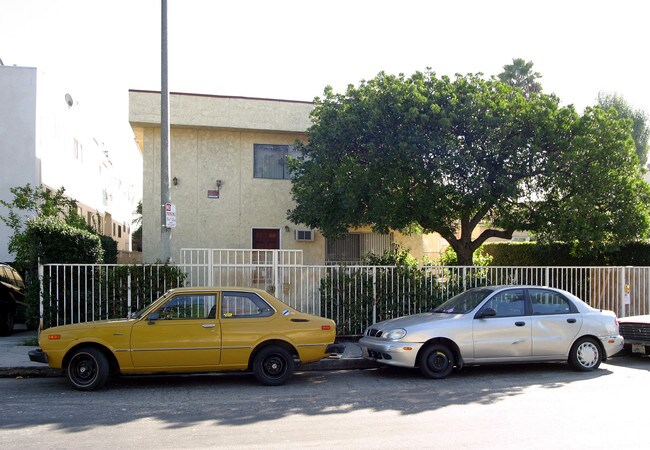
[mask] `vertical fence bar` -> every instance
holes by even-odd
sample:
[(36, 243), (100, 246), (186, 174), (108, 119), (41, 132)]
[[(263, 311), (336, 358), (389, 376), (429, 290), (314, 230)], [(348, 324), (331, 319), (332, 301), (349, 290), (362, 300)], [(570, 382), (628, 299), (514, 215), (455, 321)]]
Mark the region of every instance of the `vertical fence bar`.
[(44, 299), (44, 281), (43, 283), (44, 277), (44, 267), (42, 263), (41, 263), (39, 258), (37, 264), (38, 270), (37, 274), (39, 282), (39, 314), (37, 327), (39, 335), (44, 326), (43, 321), (44, 307), (43, 303)]
[(372, 324), (376, 323), (377, 321), (377, 270), (376, 266), (372, 266), (372, 282), (373, 286), (372, 287), (373, 291), (372, 295), (373, 297), (372, 301), (373, 305), (372, 312)]

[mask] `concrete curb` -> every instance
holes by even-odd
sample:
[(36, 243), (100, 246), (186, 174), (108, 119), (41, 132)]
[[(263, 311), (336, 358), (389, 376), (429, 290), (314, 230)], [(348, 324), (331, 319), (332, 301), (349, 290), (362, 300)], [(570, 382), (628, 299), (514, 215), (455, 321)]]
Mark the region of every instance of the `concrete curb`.
[[(328, 358), (317, 362), (305, 364), (298, 364), (295, 369), (297, 371), (321, 371), (352, 370), (368, 369), (378, 367), (377, 363), (361, 358)], [(31, 377), (60, 377), (64, 376), (64, 371), (57, 369), (53, 369), (45, 365), (42, 367), (0, 367), (0, 378)]]
[(353, 370), (375, 368), (379, 365), (373, 361), (362, 359), (364, 358), (328, 358), (314, 363), (305, 364), (301, 364), (296, 367), (296, 371), (321, 371), (344, 370)]
[(44, 365), (44, 368), (32, 367), (0, 367), (0, 378), (17, 378), (22, 377), (26, 378), (31, 377), (60, 377), (64, 376), (63, 370), (53, 369)]
[[(33, 362), (29, 360), (28, 352), (38, 347), (24, 345), (25, 341), (36, 336), (36, 331), (19, 331), (8, 337), (0, 338), (0, 378), (33, 377), (59, 377), (64, 376), (63, 370), (53, 369), (44, 364)], [(360, 348), (356, 340), (348, 339), (337, 339), (337, 344), (341, 344), (343, 348), (342, 353), (313, 363), (303, 364), (297, 364), (295, 371), (318, 371), (351, 370), (374, 368), (379, 367), (375, 362), (364, 359)]]

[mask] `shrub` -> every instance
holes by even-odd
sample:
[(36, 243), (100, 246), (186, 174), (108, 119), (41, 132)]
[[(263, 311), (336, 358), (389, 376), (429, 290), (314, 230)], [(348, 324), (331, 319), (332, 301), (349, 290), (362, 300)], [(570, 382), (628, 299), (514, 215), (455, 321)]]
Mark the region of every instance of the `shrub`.
[(109, 236), (100, 235), (102, 236), (99, 236), (103, 250), (104, 257), (103, 258), (103, 262), (106, 264), (116, 264), (118, 255), (117, 242)]

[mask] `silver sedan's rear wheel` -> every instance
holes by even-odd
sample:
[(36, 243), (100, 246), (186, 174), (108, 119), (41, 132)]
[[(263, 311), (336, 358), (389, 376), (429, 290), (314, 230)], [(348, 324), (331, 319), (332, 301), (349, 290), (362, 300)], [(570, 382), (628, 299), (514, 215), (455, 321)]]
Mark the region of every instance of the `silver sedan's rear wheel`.
[(98, 349), (91, 347), (84, 347), (75, 351), (67, 366), (66, 373), (68, 380), (76, 389), (88, 391), (100, 388), (104, 385), (108, 378), (109, 374), (109, 365), (106, 356)]
[(585, 372), (592, 371), (598, 368), (602, 360), (602, 355), (601, 350), (598, 344), (594, 339), (585, 337), (578, 340), (571, 349), (569, 356), (569, 362), (576, 370)]
[(452, 371), (454, 367), (455, 361), (453, 352), (449, 348), (449, 347), (443, 344), (434, 343), (434, 344), (427, 345), (419, 356), (418, 361), (420, 370), (423, 375), (429, 378), (440, 379), (447, 377)]

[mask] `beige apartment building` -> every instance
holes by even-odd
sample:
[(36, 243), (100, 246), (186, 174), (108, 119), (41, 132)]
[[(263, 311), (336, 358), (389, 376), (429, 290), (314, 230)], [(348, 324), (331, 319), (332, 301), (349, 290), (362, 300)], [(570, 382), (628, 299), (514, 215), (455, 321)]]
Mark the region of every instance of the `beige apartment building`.
[[(291, 223), (287, 218), (287, 211), (292, 208), (291, 183), (285, 162), (287, 157), (292, 155), (295, 142), (305, 139), (313, 104), (309, 102), (174, 93), (170, 95), (171, 197), (176, 209), (176, 227), (172, 229), (172, 260), (177, 262), (182, 248), (302, 250), (304, 264), (323, 264), (327, 262), (357, 261), (368, 252), (381, 254), (395, 241), (410, 249), (412, 254), (419, 258), (426, 255), (434, 259), (447, 244), (437, 235), (402, 236), (398, 233), (379, 235), (366, 230), (355, 230), (342, 240), (329, 242), (317, 231), (300, 224)], [(143, 224), (143, 254), (145, 262), (156, 262), (161, 256), (160, 145), (160, 92), (131, 90), (130, 95), (130, 122), (144, 156)]]

